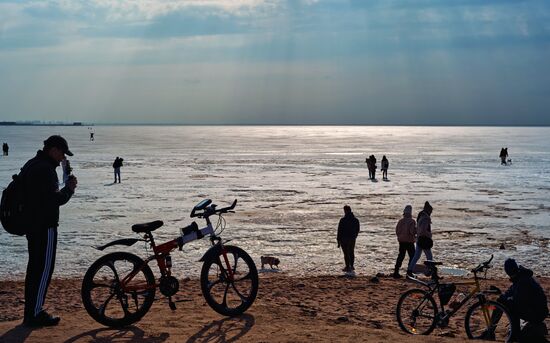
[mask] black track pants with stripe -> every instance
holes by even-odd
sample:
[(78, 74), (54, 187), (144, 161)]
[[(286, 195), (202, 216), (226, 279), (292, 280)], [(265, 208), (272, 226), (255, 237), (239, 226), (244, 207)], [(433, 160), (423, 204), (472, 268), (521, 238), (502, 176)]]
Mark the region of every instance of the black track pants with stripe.
[(51, 279), (55, 264), (57, 240), (57, 228), (51, 228), (46, 230), (42, 230), (38, 232), (28, 233), (26, 236), (28, 243), (29, 258), (27, 268), (25, 282), (25, 318), (32, 318), (42, 311), (47, 292)]

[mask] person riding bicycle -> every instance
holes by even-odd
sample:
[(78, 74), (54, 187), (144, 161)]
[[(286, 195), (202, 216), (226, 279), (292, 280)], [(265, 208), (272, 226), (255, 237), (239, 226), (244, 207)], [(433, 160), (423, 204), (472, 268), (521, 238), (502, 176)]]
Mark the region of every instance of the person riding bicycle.
[[(513, 324), (519, 334), (512, 339), (519, 339), (520, 342), (527, 342), (531, 343), (538, 342), (547, 342), (544, 336), (547, 335), (547, 329), (544, 321), (549, 313), (547, 302), (547, 298), (541, 286), (533, 277), (533, 272), (529, 269), (518, 265), (514, 259), (508, 258), (504, 264), (504, 270), (509, 277), (512, 283), (508, 290), (499, 297), (498, 301), (502, 303), (509, 309), (512, 316)], [(519, 325), (520, 318), (527, 323), (520, 330)]]

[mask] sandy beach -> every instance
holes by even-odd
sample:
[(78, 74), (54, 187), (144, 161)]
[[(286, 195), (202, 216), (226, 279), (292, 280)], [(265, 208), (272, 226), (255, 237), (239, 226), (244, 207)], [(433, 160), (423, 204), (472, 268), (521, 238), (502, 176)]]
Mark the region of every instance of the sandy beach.
[[(256, 302), (243, 316), (232, 318), (220, 316), (208, 307), (201, 294), (198, 280), (192, 279), (180, 280), (180, 290), (176, 296), (177, 310), (172, 312), (169, 308), (166, 300), (157, 294), (157, 299), (148, 314), (137, 324), (121, 329), (109, 329), (95, 322), (84, 310), (80, 297), (80, 279), (56, 279), (52, 281), (45, 307), (62, 318), (59, 326), (32, 330), (21, 326), (24, 298), (22, 281), (0, 281), (0, 342), (236, 342), (366, 342), (393, 342), (405, 339), (410, 342), (457, 342), (468, 341), (463, 326), (465, 308), (453, 317), (448, 328), (437, 329), (430, 336), (412, 337), (401, 332), (395, 318), (395, 307), (400, 294), (415, 285), (408, 281), (381, 276), (378, 282), (372, 282), (372, 276), (360, 275), (354, 278), (332, 275), (305, 277), (292, 277), (276, 272), (260, 273), (260, 289)], [(484, 280), (484, 285), (495, 285), (505, 289), (509, 282), (504, 279)], [(547, 293), (550, 288), (550, 277), (538, 277)]]

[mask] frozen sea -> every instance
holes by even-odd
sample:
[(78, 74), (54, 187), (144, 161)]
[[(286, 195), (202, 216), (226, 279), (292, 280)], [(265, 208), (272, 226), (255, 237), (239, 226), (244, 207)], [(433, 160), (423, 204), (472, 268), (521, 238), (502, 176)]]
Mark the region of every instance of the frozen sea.
[[(0, 140), (10, 144), (10, 155), (0, 159), (0, 185), (5, 187), (15, 172), (42, 147), (42, 141), (53, 133), (65, 136), (75, 156), (70, 160), (80, 184), (72, 200), (61, 208), (60, 230), (55, 277), (82, 276), (89, 265), (103, 253), (92, 248), (118, 238), (139, 237), (130, 230), (132, 224), (160, 219), (166, 224), (155, 232), (157, 242), (176, 238), (180, 228), (191, 223), (190, 212), (194, 204), (208, 197), (221, 207), (238, 198), (236, 213), (226, 215), (227, 227), (222, 236), (249, 252), (259, 266), (260, 255), (272, 255), (281, 258), (281, 272), (293, 275), (339, 273), (343, 265), (342, 253), (336, 246), (336, 228), (344, 205), (349, 203), (362, 225), (356, 248), (356, 268), (359, 275), (391, 271), (397, 251), (394, 227), (406, 204), (412, 204), (415, 215), (427, 199), (433, 206), (434, 257), (451, 267), (470, 268), (493, 253), (499, 266), (509, 256), (543, 274), (548, 275), (550, 228), (550, 128), (514, 127), (383, 127), (271, 126), (94, 126), (95, 141), (89, 141), (89, 127), (0, 126)], [(0, 279), (23, 279), (27, 260), (25, 238), (12, 236), (0, 229)], [(187, 244), (182, 252), (174, 251), (174, 271), (177, 277), (198, 277), (200, 268), (199, 259), (209, 246), (209, 241), (205, 239)], [(378, 169), (376, 182), (370, 182), (364, 160), (371, 153), (380, 161), (384, 153), (390, 161), (389, 181), (384, 182)], [(116, 156), (123, 157), (122, 183), (113, 185), (112, 164)], [(498, 157), (501, 147), (508, 147), (512, 165), (502, 167)], [(143, 257), (147, 254), (142, 243), (127, 249)], [(107, 251), (123, 250), (114, 246)]]

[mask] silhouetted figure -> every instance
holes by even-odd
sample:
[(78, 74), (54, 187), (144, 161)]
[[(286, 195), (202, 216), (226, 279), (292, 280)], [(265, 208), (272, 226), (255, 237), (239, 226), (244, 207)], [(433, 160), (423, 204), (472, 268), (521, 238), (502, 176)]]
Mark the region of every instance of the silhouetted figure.
[(376, 162), (377, 161), (374, 155), (371, 155), (370, 158), (371, 165), (372, 171), (372, 180), (376, 180), (376, 178), (375, 176), (377, 167)]
[(344, 255), (345, 263), (345, 267), (342, 271), (349, 272), (354, 271), (354, 251), (356, 239), (360, 230), (360, 224), (358, 220), (354, 215), (349, 205), (345, 205), (344, 208), (344, 217), (341, 218), (339, 222), (337, 236), (337, 243), (338, 247), (341, 247)]
[(120, 170), (120, 169), (123, 165), (123, 159), (117, 156), (113, 164), (114, 172), (114, 183), (116, 183), (117, 182), (117, 178), (118, 176), (118, 183), (121, 183)]
[(73, 153), (69, 150), (67, 142), (63, 137), (55, 135), (45, 140), (43, 149), (38, 151), (36, 156), (27, 162), (22, 169), (24, 190), (25, 208), (25, 213), (28, 218), (26, 233), (29, 254), (25, 282), (25, 294), (24, 325), (34, 327), (57, 325), (61, 319), (47, 313), (43, 308), (55, 264), (59, 217), (59, 207), (69, 201), (74, 193), (77, 183), (76, 177), (72, 176), (63, 188), (59, 190), (56, 169), (60, 162), (65, 159), (65, 155), (73, 156)]
[(9, 148), (8, 144), (4, 142), (3, 145), (3, 154), (4, 156), (8, 156), (9, 152)]
[(399, 270), (405, 257), (405, 253), (407, 253), (409, 257), (409, 265), (415, 254), (415, 251), (416, 227), (416, 223), (412, 216), (412, 205), (407, 205), (404, 209), (403, 214), (403, 218), (400, 219), (396, 226), (396, 234), (399, 245), (399, 253), (395, 265), (394, 272), (392, 276), (395, 278), (400, 278)]
[[(512, 284), (506, 292), (499, 296), (498, 301), (506, 306), (510, 313), (515, 334), (509, 340), (528, 343), (549, 342), (544, 338), (547, 334), (547, 328), (544, 322), (549, 313), (546, 295), (539, 283), (533, 277), (533, 273), (531, 270), (518, 265), (514, 259), (508, 258), (503, 265), (506, 273), (510, 278)], [(498, 323), (502, 315), (501, 311), (494, 311), (491, 320), (494, 323)], [(494, 338), (494, 332), (490, 332), (483, 333), (483, 338), (489, 339)], [(524, 326), (520, 328), (520, 320), (526, 321)]]
[(506, 160), (508, 156), (507, 148), (501, 148), (501, 151), (499, 156), (501, 160), (501, 165), (505, 165), (507, 164)]
[(94, 141), (94, 132), (90, 132), (90, 141)]
[(369, 174), (369, 180), (371, 180), (373, 179), (372, 172), (373, 168), (372, 167), (372, 162), (370, 156), (367, 158), (366, 158), (365, 162), (367, 165), (368, 172)]
[(431, 214), (433, 209), (429, 202), (426, 200), (423, 210), (418, 214), (417, 219), (417, 229), (416, 231), (417, 237), (415, 253), (413, 259), (409, 263), (407, 271), (407, 275), (414, 277), (413, 270), (423, 251), (427, 260), (432, 260), (433, 256), (431, 250), (433, 245), (431, 225)]
[(385, 155), (384, 155), (381, 161), (381, 170), (383, 174), (383, 180), (387, 181), (388, 180), (387, 176), (387, 172), (389, 167), (389, 162)]

